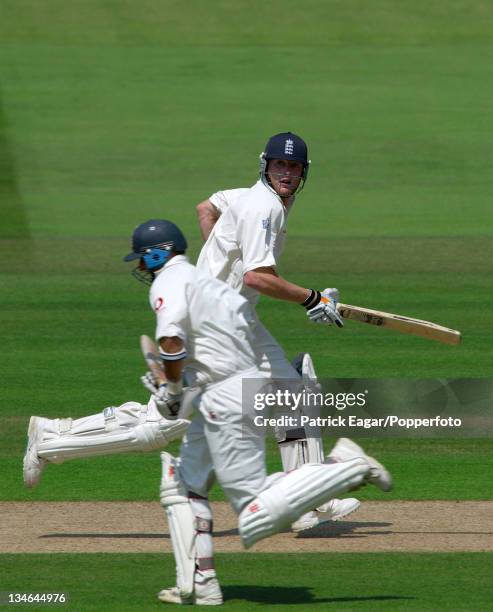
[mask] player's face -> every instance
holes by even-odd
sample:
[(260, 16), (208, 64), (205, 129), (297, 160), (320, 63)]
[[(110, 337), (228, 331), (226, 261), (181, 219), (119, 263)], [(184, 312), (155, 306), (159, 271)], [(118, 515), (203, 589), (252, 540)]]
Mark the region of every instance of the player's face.
[(273, 188), (280, 197), (290, 197), (296, 190), (300, 183), (303, 172), (303, 166), (301, 162), (289, 160), (275, 159), (269, 161), (267, 175)]

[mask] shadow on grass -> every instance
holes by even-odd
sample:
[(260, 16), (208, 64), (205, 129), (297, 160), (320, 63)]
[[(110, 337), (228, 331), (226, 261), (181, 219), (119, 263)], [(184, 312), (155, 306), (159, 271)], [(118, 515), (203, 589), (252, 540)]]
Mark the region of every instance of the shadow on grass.
[(323, 603), (330, 604), (349, 602), (366, 602), (414, 600), (415, 598), (411, 597), (392, 595), (359, 596), (351, 597), (334, 597), (318, 598), (314, 597), (309, 587), (300, 586), (296, 587), (259, 586), (249, 585), (235, 585), (233, 586), (223, 586), (222, 589), (226, 601), (239, 600), (270, 604), (268, 605), (279, 604), (306, 605)]
[(299, 539), (322, 538), (335, 538), (344, 535), (351, 537), (357, 537), (372, 536), (393, 533), (391, 530), (379, 531), (360, 531), (356, 534), (352, 534), (355, 529), (373, 529), (393, 526), (391, 522), (371, 522), (367, 521), (361, 522), (352, 521), (344, 522), (340, 521), (336, 522), (332, 521), (328, 521), (309, 530), (298, 532), (296, 537)]
[[(383, 535), (391, 533), (393, 531), (378, 531), (360, 532), (357, 534), (351, 534), (355, 529), (368, 528), (379, 528), (391, 526), (393, 523), (385, 522), (330, 522), (329, 522), (306, 531), (297, 533), (296, 536), (299, 539), (322, 538), (334, 538), (343, 535), (350, 537), (364, 537), (368, 535)], [(109, 532), (105, 533), (89, 532), (78, 532), (70, 533), (64, 532), (62, 533), (50, 533), (39, 536), (41, 538), (118, 538), (122, 539), (126, 538), (133, 539), (170, 539), (169, 534), (163, 533), (115, 533)], [(238, 535), (238, 528), (222, 530), (213, 533), (215, 538), (228, 537)], [(291, 529), (286, 529), (281, 533), (289, 533)]]
[(105, 539), (168, 539), (171, 537), (167, 534), (157, 533), (102, 533), (80, 532), (78, 533), (54, 533), (44, 534), (39, 536), (40, 539), (65, 539), (69, 538), (80, 539), (84, 538)]

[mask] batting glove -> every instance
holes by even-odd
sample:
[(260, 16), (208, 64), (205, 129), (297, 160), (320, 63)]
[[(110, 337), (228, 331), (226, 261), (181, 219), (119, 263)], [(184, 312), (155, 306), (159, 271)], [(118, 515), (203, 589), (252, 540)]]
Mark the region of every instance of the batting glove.
[(171, 382), (161, 385), (153, 396), (154, 401), (158, 410), (163, 417), (171, 420), (176, 419), (180, 408), (183, 394), (181, 382), (176, 383)]
[(320, 295), (320, 300), (314, 307), (307, 309), (307, 315), (310, 320), (316, 323), (321, 323), (329, 325), (335, 324), (339, 327), (343, 327), (344, 325), (343, 321), (337, 311), (337, 302), (339, 298), (339, 293), (337, 289), (333, 288), (326, 288)]
[(159, 387), (154, 377), (150, 371), (148, 371), (144, 375), (140, 377), (140, 381), (145, 388), (147, 390), (153, 395), (158, 392)]

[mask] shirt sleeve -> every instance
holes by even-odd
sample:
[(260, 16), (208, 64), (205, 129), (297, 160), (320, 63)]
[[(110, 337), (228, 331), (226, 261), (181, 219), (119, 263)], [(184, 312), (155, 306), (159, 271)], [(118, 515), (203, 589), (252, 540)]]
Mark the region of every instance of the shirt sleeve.
[(277, 210), (267, 203), (250, 207), (245, 206), (238, 220), (237, 229), (237, 239), (242, 253), (243, 269), (243, 274), (260, 267), (275, 267), (277, 263), (274, 252), (274, 247), (277, 235), (282, 231), (283, 215), (282, 210)]
[(245, 194), (250, 190), (247, 188), (238, 188), (234, 189), (219, 191), (213, 194), (208, 198), (210, 202), (214, 205), (217, 210), (221, 213), (225, 212), (231, 205), (235, 203)]
[(219, 191), (209, 196), (209, 200), (221, 214), (229, 207), (229, 202), (227, 198), (227, 192), (223, 191)]
[(185, 291), (185, 282), (176, 282), (180, 279), (170, 279), (165, 286), (159, 283), (154, 283), (151, 289), (151, 305), (156, 315), (156, 327), (155, 338), (157, 342), (164, 337), (178, 337), (185, 343), (187, 339), (187, 330), (188, 308)]

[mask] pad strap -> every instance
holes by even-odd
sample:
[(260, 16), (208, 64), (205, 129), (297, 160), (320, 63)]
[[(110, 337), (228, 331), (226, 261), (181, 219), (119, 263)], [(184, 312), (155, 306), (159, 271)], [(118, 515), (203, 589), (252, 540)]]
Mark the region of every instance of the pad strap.
[(70, 433), (72, 426), (73, 421), (72, 418), (61, 418), (63, 419), (59, 419), (59, 431), (60, 435), (64, 435)]
[(105, 423), (105, 429), (108, 433), (119, 429), (119, 424), (113, 407), (108, 407), (103, 410), (103, 415)]
[(204, 557), (202, 558), (198, 558), (196, 562), (197, 566), (200, 571), (213, 570), (215, 569), (214, 558), (212, 557)]
[(213, 521), (211, 520), (199, 517), (195, 517), (195, 528), (198, 533), (212, 533), (213, 531)]
[(304, 427), (294, 428), (295, 429), (286, 430), (285, 434), (286, 436), (284, 440), (277, 443), (282, 444), (286, 442), (291, 442), (297, 440), (303, 440), (307, 438), (306, 433)]

